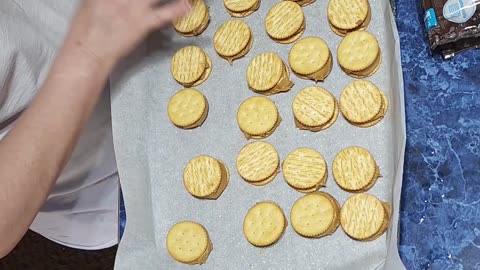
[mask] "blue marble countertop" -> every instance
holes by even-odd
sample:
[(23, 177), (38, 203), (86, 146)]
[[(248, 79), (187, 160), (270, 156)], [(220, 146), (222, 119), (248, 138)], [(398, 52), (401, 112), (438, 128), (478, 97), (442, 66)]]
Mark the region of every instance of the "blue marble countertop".
[[(439, 56), (431, 57), (422, 18), (421, 0), (396, 0), (397, 25), (401, 42), (407, 124), (407, 142), (401, 208), (400, 255), (407, 269), (412, 270), (455, 270), (460, 269), (471, 270), (480, 269), (480, 50), (465, 53), (449, 61), (443, 61)], [(125, 226), (126, 214), (121, 199), (120, 225), (122, 234)]]
[(407, 122), (407, 144), (401, 208), (400, 254), (407, 269), (463, 269), (467, 270), (480, 269), (480, 50), (467, 52), (449, 61), (444, 61), (438, 56), (433, 58), (430, 54), (423, 25), (421, 4), (420, 0), (397, 0), (396, 12), (402, 52), (402, 60), (405, 89), (405, 98)]

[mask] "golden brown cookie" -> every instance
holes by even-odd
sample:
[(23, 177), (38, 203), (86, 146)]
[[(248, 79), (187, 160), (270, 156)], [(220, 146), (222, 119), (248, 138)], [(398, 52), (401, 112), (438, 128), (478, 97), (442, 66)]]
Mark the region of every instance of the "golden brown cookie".
[(305, 20), (303, 11), (299, 4), (295, 2), (291, 1), (282, 1), (277, 4), (271, 8), (267, 14), (265, 21), (265, 26), (267, 34), (275, 41), (282, 44), (292, 43), (301, 37), (305, 30)]
[(201, 34), (208, 26), (210, 20), (210, 16), (208, 8), (203, 0), (191, 0), (192, 9), (190, 13), (173, 21), (173, 26), (176, 31), (180, 34), (187, 37), (196, 36)]
[(324, 192), (315, 192), (306, 195), (295, 202), (291, 210), (290, 218), (292, 226), (297, 233), (305, 237), (317, 238), (333, 234), (337, 229), (340, 223), (340, 207), (336, 199), (329, 194)]
[(315, 82), (322, 81), (330, 74), (333, 65), (332, 56), (327, 44), (321, 38), (315, 37), (309, 37), (302, 39), (292, 46), (289, 55), (289, 63), (292, 70), (298, 77), (315, 81)]
[(336, 34), (340, 36), (344, 36), (349, 33), (360, 30), (365, 30), (368, 26), (371, 20), (371, 11), (370, 6), (368, 0), (330, 0), (328, 5), (327, 12), (328, 19), (331, 30)]
[(327, 179), (327, 165), (322, 155), (316, 150), (309, 148), (300, 148), (291, 152), (284, 161), (282, 167), (283, 174), (286, 181), (289, 185), (299, 192), (308, 193), (316, 191), (321, 187), (325, 186)]
[(292, 109), (296, 126), (300, 129), (313, 131), (315, 132), (327, 129), (335, 122), (338, 116), (338, 106), (334, 96), (326, 90), (320, 87), (312, 86), (302, 89), (295, 97), (292, 105)]
[(196, 127), (201, 126), (206, 119), (208, 112), (208, 104), (207, 100), (204, 95), (197, 90), (192, 88), (188, 88), (180, 91), (175, 94), (169, 101), (167, 110), (169, 118), (174, 125), (181, 128), (186, 129), (191, 129)]
[(274, 102), (265, 97), (259, 96), (255, 96), (245, 100), (240, 106), (237, 113), (237, 123), (247, 139), (253, 138), (254, 139), (261, 139), (270, 136), (280, 124), (281, 120), (278, 110)]
[(234, 60), (240, 58), (244, 56), (249, 52), (253, 45), (253, 35), (248, 25), (240, 20), (231, 20), (221, 25), (214, 35), (214, 47), (219, 56), (225, 59), (231, 64), (232, 64)]
[(287, 1), (291, 1), (295, 2), (301, 6), (303, 7), (313, 3), (317, 0), (284, 0)]
[(253, 13), (259, 8), (261, 0), (224, 0), (224, 4), (229, 14), (233, 17), (244, 17), (248, 16)]
[(205, 263), (209, 255), (213, 248), (213, 246), (209, 238), (208, 232), (203, 226), (198, 223), (190, 221), (183, 221), (174, 225), (168, 232), (166, 242), (167, 249), (172, 258), (179, 262), (192, 265)]
[(379, 199), (372, 195), (364, 193), (359, 193), (351, 196), (344, 204), (341, 209), (340, 218), (341, 226), (346, 234), (353, 239), (361, 241), (371, 241), (381, 236), (387, 229), (390, 221), (391, 213), (391, 208), (389, 204), (381, 201)]
[(243, 224), (243, 232), (248, 242), (257, 247), (267, 247), (277, 242), (283, 234), (287, 225), (287, 221), (283, 212), (279, 205), (273, 202), (266, 201), (258, 203), (250, 209), (245, 217)]
[(367, 31), (355, 31), (346, 35), (340, 43), (337, 50), (337, 59), (340, 66), (349, 76), (360, 79), (368, 77), (374, 74), (379, 69), (381, 62), (381, 51), (376, 37)]
[(247, 82), (250, 89), (258, 93), (265, 95), (272, 95), (277, 93), (289, 91), (294, 85), (290, 79), (288, 69), (280, 57), (274, 53), (270, 52), (268, 53), (263, 53), (255, 57), (250, 63), (247, 69)]
[(172, 75), (177, 82), (186, 87), (190, 87), (197, 86), (206, 81), (210, 74), (211, 73), (212, 65), (211, 61), (209, 57), (201, 48), (194, 46), (187, 46), (177, 51), (174, 55), (171, 62), (171, 71)]
[(334, 159), (332, 168), (333, 172), (333, 176), (338, 185), (343, 189), (350, 192), (364, 192), (371, 188), (375, 183), (377, 179), (381, 176), (379, 168), (370, 152), (364, 148), (356, 146), (348, 147), (339, 152)]
[(384, 117), (388, 109), (388, 99), (380, 89), (376, 85), (369, 81), (361, 80), (357, 80), (347, 85), (342, 92), (340, 96), (340, 108), (345, 119), (352, 124), (361, 127), (370, 127), (380, 122)]
[(195, 197), (205, 199), (217, 199), (222, 194), (229, 182), (229, 172), (224, 163), (210, 156), (202, 155), (194, 158), (188, 162), (184, 169), (183, 179), (186, 190)]
[(264, 185), (272, 181), (278, 173), (280, 168), (280, 158), (275, 148), (270, 144), (266, 142), (253, 142), (243, 147), (237, 156), (236, 163), (237, 169), (240, 175), (245, 181), (254, 185)]

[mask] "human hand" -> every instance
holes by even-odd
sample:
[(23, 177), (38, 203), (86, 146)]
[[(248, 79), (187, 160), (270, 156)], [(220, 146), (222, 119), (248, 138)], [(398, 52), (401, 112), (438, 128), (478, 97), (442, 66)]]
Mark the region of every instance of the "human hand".
[(103, 64), (114, 65), (120, 58), (125, 56), (147, 36), (150, 32), (159, 28), (169, 23), (176, 18), (183, 15), (191, 9), (187, 0), (176, 0), (164, 5), (158, 5), (159, 0), (83, 0), (72, 22), (71, 28), (65, 41), (65, 47), (71, 47), (78, 48), (85, 52), (96, 60)]

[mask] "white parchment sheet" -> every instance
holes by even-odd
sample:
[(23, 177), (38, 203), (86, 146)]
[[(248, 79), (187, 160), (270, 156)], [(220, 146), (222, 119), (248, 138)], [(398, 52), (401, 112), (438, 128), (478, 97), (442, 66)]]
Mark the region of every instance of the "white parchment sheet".
[[(330, 129), (316, 133), (295, 129), (291, 107), (294, 96), (303, 88), (315, 83), (292, 76), (295, 85), (291, 91), (270, 97), (277, 105), (283, 121), (273, 135), (265, 139), (276, 147), (282, 160), (293, 150), (299, 147), (312, 147), (321, 152), (327, 161), (329, 172), (327, 187), (322, 190), (330, 193), (342, 204), (351, 194), (341, 190), (332, 178), (331, 167), (334, 156), (345, 147), (356, 145), (368, 148), (377, 161), (383, 176), (369, 192), (393, 204), (393, 217), (388, 233), (373, 242), (357, 242), (346, 236), (340, 227), (332, 236), (316, 239), (308, 239), (298, 236), (289, 225), (279, 243), (269, 248), (255, 248), (245, 240), (242, 230), (243, 219), (249, 208), (259, 201), (273, 200), (282, 207), (288, 219), (292, 204), (303, 195), (288, 186), (281, 173), (267, 186), (255, 187), (244, 182), (237, 173), (235, 165), (236, 154), (247, 142), (238, 128), (236, 114), (238, 107), (243, 100), (256, 94), (249, 90), (245, 78), (246, 67), (252, 58), (262, 52), (274, 51), (286, 62), (291, 45), (277, 44), (268, 37), (264, 29), (264, 19), (269, 9), (278, 1), (262, 0), (260, 9), (249, 17), (241, 19), (250, 26), (254, 34), (254, 46), (247, 56), (230, 65), (216, 54), (212, 45), (212, 38), (219, 26), (230, 18), (221, 1), (207, 0), (212, 18), (206, 32), (196, 38), (183, 38), (168, 29), (154, 35), (112, 75), (112, 109), (114, 140), (122, 187), (124, 192), (127, 216), (126, 230), (117, 254), (116, 269), (353, 269), (404, 269), (398, 256), (397, 243), (398, 216), (402, 177), (405, 136), (404, 102), (399, 43), (395, 24), (388, 0), (371, 0), (372, 21), (368, 29), (378, 38), (382, 52), (381, 69), (369, 79), (379, 86), (389, 99), (390, 106), (385, 118), (380, 124), (365, 130), (348, 124), (341, 115)], [(206, 95), (210, 105), (209, 116), (202, 127), (187, 131), (176, 128), (168, 121), (166, 106), (172, 95), (183, 88), (170, 75), (170, 59), (176, 51), (186, 45), (201, 46), (213, 61), (213, 70), (208, 80), (196, 88)], [(190, 159), (201, 154), (211, 155), (225, 162), (231, 173), (230, 183), (218, 200), (198, 200), (185, 191), (182, 179), (183, 168)], [(214, 247), (206, 263), (200, 266), (191, 266), (178, 263), (168, 255), (165, 244), (166, 234), (171, 226), (182, 220), (192, 220), (203, 224), (209, 232)], [(332, 72), (324, 83), (317, 84), (327, 89), (338, 98), (343, 88), (353, 80), (342, 72), (336, 61), (336, 50), (341, 38), (332, 33), (328, 26), (326, 11), (328, 0), (318, 0), (314, 3), (303, 8), (306, 18), (306, 31), (303, 37), (318, 36), (327, 41), (335, 60)]]

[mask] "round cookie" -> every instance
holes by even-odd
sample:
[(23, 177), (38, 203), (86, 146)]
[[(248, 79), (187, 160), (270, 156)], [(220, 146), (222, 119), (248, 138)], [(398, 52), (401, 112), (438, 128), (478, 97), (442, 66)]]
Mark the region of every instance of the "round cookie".
[(301, 78), (317, 81), (324, 81), (326, 77), (330, 74), (333, 64), (331, 53), (325, 41), (317, 37), (308, 37), (303, 39), (302, 39), (292, 46), (289, 55), (289, 64), (295, 74)]
[(191, 12), (186, 15), (179, 18), (173, 21), (173, 26), (176, 31), (180, 34), (187, 37), (196, 36), (201, 34), (208, 26), (210, 20), (210, 16), (208, 8), (203, 0), (193, 0), (189, 3), (191, 3), (192, 8)]
[(333, 176), (338, 185), (343, 189), (350, 192), (364, 192), (371, 188), (379, 177), (381, 177), (378, 166), (369, 151), (361, 147), (355, 146), (348, 147), (339, 152), (334, 159), (332, 168), (333, 172)]
[(207, 116), (208, 112), (208, 102), (204, 95), (199, 92), (198, 90), (189, 88), (178, 91), (171, 99), (168, 104), (167, 110), (168, 116), (172, 123), (176, 126), (185, 129), (189, 129), (197, 127), (203, 124)]
[(220, 161), (210, 156), (202, 155), (194, 158), (188, 162), (184, 169), (183, 180), (186, 190), (194, 197), (205, 199), (217, 199), (223, 192), (228, 184), (229, 178), (229, 173), (227, 167)]
[(381, 63), (381, 51), (376, 37), (367, 31), (356, 31), (348, 34), (343, 38), (338, 47), (337, 52), (337, 60), (342, 69), (350, 76), (356, 78), (365, 78), (371, 76), (378, 70)]
[(259, 8), (261, 0), (224, 0), (224, 4), (226, 8), (228, 13), (233, 17), (244, 17), (248, 16), (254, 12)]
[(212, 66), (211, 61), (207, 54), (200, 48), (195, 46), (187, 46), (177, 51), (172, 58), (171, 65), (171, 71), (172, 75), (177, 82), (186, 87), (190, 87), (197, 86), (204, 82), (210, 75)]
[(312, 86), (302, 89), (295, 97), (292, 105), (292, 109), (296, 125), (299, 129), (314, 131), (320, 131), (329, 128), (336, 120), (338, 116), (338, 106), (334, 96), (326, 90), (320, 87)]
[(273, 52), (258, 54), (250, 63), (247, 69), (246, 75), (249, 88), (258, 93), (266, 95), (272, 95), (277, 93), (289, 91), (294, 85), (290, 79), (288, 69), (280, 57)]
[(305, 20), (303, 11), (299, 4), (295, 2), (291, 1), (282, 1), (277, 4), (271, 8), (267, 14), (265, 21), (265, 26), (267, 34), (275, 41), (282, 44), (286, 44), (291, 43), (297, 40), (304, 33), (305, 29)]
[(346, 234), (353, 239), (363, 241), (369, 241), (374, 240), (383, 234), (387, 229), (390, 221), (391, 209), (389, 204), (380, 201), (379, 199), (372, 195), (364, 193), (356, 194), (347, 199), (341, 209), (340, 218), (341, 226)]
[(295, 202), (291, 210), (290, 217), (292, 227), (297, 233), (305, 237), (317, 238), (333, 234), (340, 224), (340, 207), (336, 199), (324, 192), (315, 192), (306, 195)]
[(214, 47), (219, 56), (229, 61), (230, 64), (232, 64), (234, 60), (240, 58), (244, 56), (249, 52), (253, 45), (253, 35), (248, 25), (240, 20), (231, 20), (221, 25), (215, 34), (213, 39)]
[(362, 127), (369, 127), (375, 125), (383, 119), (388, 109), (388, 101), (386, 97), (380, 89), (376, 85), (369, 81), (361, 80), (354, 81), (345, 87), (340, 96), (340, 108), (345, 119), (352, 124)]
[(317, 0), (284, 0), (287, 1), (291, 1), (295, 2), (301, 6), (303, 7), (313, 3)]
[(280, 160), (278, 153), (272, 145), (266, 142), (255, 142), (248, 144), (242, 148), (237, 156), (236, 162), (237, 170), (242, 178), (249, 183), (256, 185), (264, 185), (272, 181), (279, 172)]
[(285, 216), (281, 208), (276, 203), (267, 201), (258, 203), (249, 210), (244, 219), (243, 226), (243, 232), (248, 242), (257, 247), (266, 247), (271, 245), (278, 241), (284, 233), (287, 223)]
[(261, 139), (270, 136), (279, 125), (281, 121), (276, 105), (273, 101), (265, 97), (257, 96), (246, 99), (243, 101), (238, 110), (237, 115), (237, 123), (247, 139), (253, 138), (256, 139)]
[(172, 258), (179, 262), (192, 265), (205, 263), (209, 255), (213, 248), (213, 246), (209, 238), (207, 230), (201, 225), (195, 222), (189, 221), (183, 221), (174, 225), (169, 231), (166, 238), (166, 245), (169, 253)]
[(290, 153), (283, 162), (282, 169), (285, 180), (288, 184), (299, 192), (308, 193), (318, 190), (320, 187), (325, 186), (327, 178), (327, 165), (322, 155), (316, 150), (309, 148), (298, 148)]
[(368, 0), (330, 0), (327, 9), (327, 15), (330, 27), (332, 31), (336, 34), (340, 36), (344, 36), (349, 33), (354, 31), (361, 30), (365, 30), (368, 26), (371, 20), (371, 13), (370, 6)]

